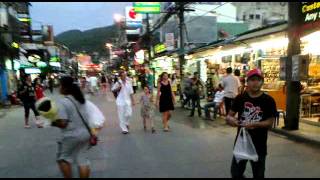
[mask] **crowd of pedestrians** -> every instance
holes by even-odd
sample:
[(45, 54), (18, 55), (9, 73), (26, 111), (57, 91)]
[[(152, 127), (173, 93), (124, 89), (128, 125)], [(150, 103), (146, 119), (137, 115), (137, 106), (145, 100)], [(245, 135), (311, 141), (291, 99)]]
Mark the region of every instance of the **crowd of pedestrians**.
[[(226, 121), (230, 126), (238, 128), (236, 139), (236, 143), (244, 130), (247, 131), (251, 137), (258, 156), (258, 160), (244, 159), (240, 159), (235, 153), (231, 165), (231, 173), (233, 178), (242, 178), (244, 173), (247, 161), (250, 160), (254, 178), (264, 178), (267, 147), (268, 128), (271, 127), (276, 115), (276, 105), (272, 98), (261, 91), (263, 83), (263, 75), (261, 71), (257, 69), (250, 71), (246, 74), (246, 78), (241, 77), (239, 71), (235, 70), (233, 76), (231, 68), (226, 68), (226, 76), (220, 77), (216, 70), (212, 77), (213, 85), (213, 89), (206, 89), (206, 84), (200, 79), (198, 71), (193, 74), (187, 73), (179, 83), (176, 74), (170, 75), (166, 72), (162, 73), (157, 82), (157, 92), (153, 91), (155, 84), (155, 80), (153, 75), (150, 70), (147, 70), (142, 79), (137, 76), (131, 76), (125, 71), (119, 71), (118, 76), (107, 76), (103, 74), (97, 76), (93, 75), (86, 77), (82, 77), (78, 80), (70, 76), (63, 76), (60, 80), (60, 94), (64, 96), (58, 102), (56, 115), (52, 125), (61, 129), (62, 137), (58, 142), (57, 162), (64, 177), (72, 177), (72, 164), (75, 163), (78, 165), (80, 177), (89, 177), (90, 173), (89, 162), (82, 153), (88, 151), (87, 147), (91, 142), (92, 133), (85, 123), (89, 121), (89, 114), (83, 114), (80, 112), (86, 112), (88, 107), (84, 93), (88, 93), (95, 95), (100, 91), (102, 95), (106, 95), (108, 91), (112, 92), (115, 98), (118, 113), (119, 125), (120, 129), (123, 134), (129, 134), (133, 113), (137, 104), (140, 104), (140, 111), (142, 126), (145, 131), (150, 127), (152, 133), (156, 133), (155, 121), (154, 117), (156, 110), (162, 114), (162, 123), (164, 132), (169, 132), (172, 130), (169, 125), (174, 110), (176, 105), (176, 98), (179, 94), (182, 107), (190, 104), (191, 108), (189, 117), (193, 117), (196, 109), (200, 118), (202, 114), (201, 100), (206, 96), (205, 92), (210, 90), (212, 95), (204, 106), (204, 119), (211, 120), (209, 108), (213, 108), (213, 119), (216, 119), (218, 114), (222, 115), (226, 114)], [(20, 81), (19, 91), (19, 97), (23, 103), (25, 111), (25, 128), (30, 128), (29, 121), (30, 108), (33, 111), (36, 119), (36, 124), (40, 129), (42, 126), (37, 109), (35, 104), (46, 96), (44, 92), (45, 88), (38, 77), (32, 83), (30, 75), (23, 75)], [(140, 83), (143, 91), (138, 101), (134, 100), (136, 95), (137, 91)], [(53, 90), (53, 86), (48, 83), (49, 90)]]

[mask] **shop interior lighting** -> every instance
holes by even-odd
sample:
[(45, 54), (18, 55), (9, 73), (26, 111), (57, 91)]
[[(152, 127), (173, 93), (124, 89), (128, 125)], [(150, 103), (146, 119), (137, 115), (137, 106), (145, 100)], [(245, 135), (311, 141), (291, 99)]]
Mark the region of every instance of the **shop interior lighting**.
[(302, 43), (305, 43), (303, 50), (303, 54), (307, 54), (320, 55), (320, 47), (318, 41), (320, 38), (320, 32), (318, 31), (317, 31), (301, 38)]

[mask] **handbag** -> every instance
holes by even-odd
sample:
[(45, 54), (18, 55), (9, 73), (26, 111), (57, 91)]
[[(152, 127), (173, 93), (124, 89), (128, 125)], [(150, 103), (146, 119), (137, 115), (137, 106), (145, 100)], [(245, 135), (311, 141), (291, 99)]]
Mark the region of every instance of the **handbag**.
[(78, 108), (76, 104), (71, 98), (67, 97), (66, 98), (68, 99), (73, 103), (83, 123), (87, 129), (90, 135), (89, 144), (92, 146), (96, 146), (98, 142), (98, 137), (92, 133), (92, 132), (88, 124), (84, 119)]

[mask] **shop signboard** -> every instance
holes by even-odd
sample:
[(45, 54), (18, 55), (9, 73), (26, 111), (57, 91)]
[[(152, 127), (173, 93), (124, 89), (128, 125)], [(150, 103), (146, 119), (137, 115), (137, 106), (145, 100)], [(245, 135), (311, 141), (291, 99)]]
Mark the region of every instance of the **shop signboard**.
[(166, 45), (161, 43), (162, 44), (157, 44), (154, 48), (155, 55), (156, 54), (158, 54), (167, 50)]
[(126, 25), (127, 29), (132, 29), (134, 30), (142, 27), (142, 15), (135, 12), (133, 7), (132, 6), (128, 6), (125, 8), (126, 20)]
[(302, 33), (302, 35), (305, 33), (309, 33), (306, 31), (312, 31), (318, 27), (319, 27), (320, 23), (320, 2), (301, 2), (300, 7), (300, 11), (299, 24), (301, 25), (300, 28), (299, 28)]
[(133, 4), (134, 10), (136, 13), (145, 14), (160, 14), (160, 9), (161, 7), (160, 2), (134, 2)]
[(166, 44), (165, 42), (167, 49), (167, 50), (171, 51), (172, 49), (173, 51), (175, 43), (174, 40), (174, 33), (166, 33), (165, 38), (165, 40)]
[(308, 79), (309, 61), (309, 56), (307, 55), (296, 55), (292, 56), (292, 81), (299, 81)]

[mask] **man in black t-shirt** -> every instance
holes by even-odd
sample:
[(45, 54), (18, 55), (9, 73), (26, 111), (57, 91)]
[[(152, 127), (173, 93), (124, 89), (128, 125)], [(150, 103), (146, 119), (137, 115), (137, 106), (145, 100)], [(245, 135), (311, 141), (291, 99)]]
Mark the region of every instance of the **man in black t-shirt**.
[[(258, 161), (256, 162), (251, 161), (251, 164), (254, 178), (264, 178), (265, 168), (265, 163), (267, 152), (267, 145), (268, 131), (270, 127), (272, 127), (273, 122), (275, 119), (277, 111), (275, 102), (273, 98), (261, 91), (261, 88), (263, 84), (263, 77), (262, 73), (259, 69), (255, 69), (248, 72), (247, 77), (247, 83), (248, 87), (246, 92), (236, 97), (236, 98), (230, 112), (228, 114), (226, 120), (228, 124), (234, 127), (238, 127), (237, 138), (241, 127), (245, 127), (250, 135), (259, 157)], [(247, 160), (241, 160), (238, 164), (234, 156), (233, 158), (231, 169), (231, 173), (233, 178), (243, 178), (243, 175), (246, 168)], [(238, 115), (238, 119), (234, 118), (237, 113)]]

